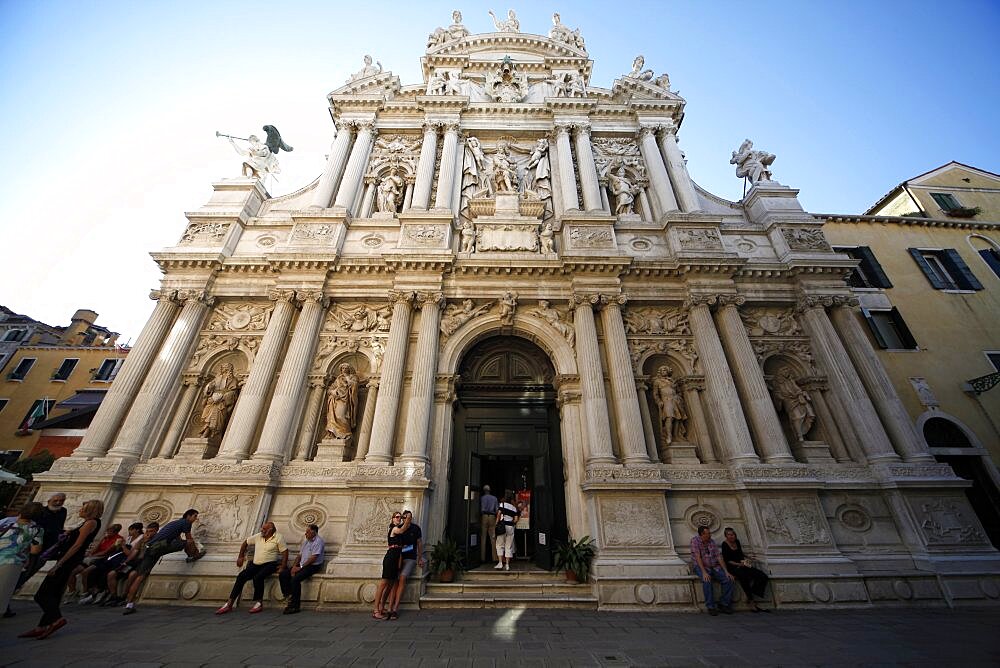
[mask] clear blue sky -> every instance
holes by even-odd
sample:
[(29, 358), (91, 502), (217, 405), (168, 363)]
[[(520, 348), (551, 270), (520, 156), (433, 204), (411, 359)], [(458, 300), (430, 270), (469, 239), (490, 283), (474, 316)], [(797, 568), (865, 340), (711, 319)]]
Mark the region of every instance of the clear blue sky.
[(367, 52), (408, 84), (420, 81), (419, 63), (429, 31), (450, 22), (451, 9), (460, 9), (472, 33), (493, 30), (486, 10), (516, 9), (523, 32), (546, 34), (554, 10), (570, 28), (580, 27), (594, 63), (592, 85), (609, 87), (640, 52), (657, 73), (665, 71), (688, 104), (680, 138), (694, 180), (714, 193), (735, 201), (743, 189), (727, 159), (744, 138), (777, 155), (774, 178), (801, 191), (800, 199), (809, 211), (861, 213), (898, 182), (952, 160), (1000, 172), (1000, 137), (996, 120), (1000, 99), (1000, 3), (995, 1), (909, 2), (653, 2), (472, 4), (467, 2), (93, 2), (0, 1), (0, 91), (0, 121), (5, 130), (5, 159), (0, 162), (0, 230), (7, 252), (0, 268), (0, 304), (53, 324), (66, 324), (75, 308), (88, 307), (101, 313), (99, 322), (134, 340), (152, 307), (145, 294), (158, 283), (159, 271), (146, 253), (174, 244), (186, 226), (183, 212), (198, 208), (210, 195), (212, 181), (239, 174), (239, 161), (228, 145), (214, 136), (216, 130), (244, 136), (270, 122), (296, 150), (282, 159), (282, 174), (273, 195), (298, 189), (319, 174), (333, 134), (324, 96), (360, 67)]

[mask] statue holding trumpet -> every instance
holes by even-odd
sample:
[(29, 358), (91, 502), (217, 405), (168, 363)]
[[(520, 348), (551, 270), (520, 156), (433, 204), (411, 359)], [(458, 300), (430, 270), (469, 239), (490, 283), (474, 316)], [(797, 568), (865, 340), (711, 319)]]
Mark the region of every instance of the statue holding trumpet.
[[(242, 138), (216, 132), (216, 137), (227, 137), (237, 153), (244, 157), (242, 168), (244, 177), (262, 178), (267, 175), (275, 175), (281, 172), (277, 157), (280, 150), (290, 152), (294, 149), (283, 141), (277, 129), (272, 125), (264, 125), (263, 129), (267, 137), (266, 142), (261, 142), (256, 135), (252, 135), (248, 138)], [(236, 144), (234, 140), (247, 142), (248, 146), (244, 148)]]

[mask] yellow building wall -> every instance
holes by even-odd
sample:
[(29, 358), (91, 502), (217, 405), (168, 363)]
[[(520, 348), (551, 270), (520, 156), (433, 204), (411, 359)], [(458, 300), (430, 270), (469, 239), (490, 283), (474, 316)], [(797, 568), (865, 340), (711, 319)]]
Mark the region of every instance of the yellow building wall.
[[(879, 348), (865, 321), (863, 325), (913, 420), (926, 411), (909, 381), (910, 377), (925, 377), (940, 404), (940, 410), (957, 418), (974, 432), (996, 462), (1000, 462), (1000, 437), (987, 414), (1000, 424), (1000, 386), (979, 396), (979, 403), (961, 388), (969, 380), (995, 371), (983, 351), (1000, 351), (1000, 280), (970, 246), (968, 239), (971, 234), (980, 234), (1000, 245), (1000, 226), (976, 230), (897, 223), (828, 221), (823, 229), (833, 246), (868, 246), (874, 254), (894, 287), (884, 290), (885, 294), (901, 314), (919, 347), (919, 352), (886, 351)], [(913, 248), (955, 248), (985, 289), (972, 293), (952, 293), (933, 289), (906, 249)]]
[(931, 193), (945, 193), (953, 195), (964, 208), (980, 208), (981, 212), (973, 218), (976, 222), (989, 221), (1000, 221), (1000, 179), (956, 164), (924, 177), (919, 177), (906, 182), (893, 197), (872, 212), (873, 215), (900, 216), (917, 211), (913, 201), (915, 199), (923, 211), (931, 218), (950, 219), (932, 197)]

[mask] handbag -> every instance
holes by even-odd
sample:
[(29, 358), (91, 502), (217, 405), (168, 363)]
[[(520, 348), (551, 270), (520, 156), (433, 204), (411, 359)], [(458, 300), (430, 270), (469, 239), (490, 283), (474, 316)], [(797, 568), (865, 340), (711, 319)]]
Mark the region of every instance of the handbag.
[(495, 529), (495, 535), (497, 536), (506, 535), (506, 525), (501, 521), (496, 524)]
[(41, 562), (56, 560), (60, 559), (68, 550), (71, 544), (69, 532), (62, 532), (59, 536), (56, 542), (51, 546), (41, 553), (40, 558)]

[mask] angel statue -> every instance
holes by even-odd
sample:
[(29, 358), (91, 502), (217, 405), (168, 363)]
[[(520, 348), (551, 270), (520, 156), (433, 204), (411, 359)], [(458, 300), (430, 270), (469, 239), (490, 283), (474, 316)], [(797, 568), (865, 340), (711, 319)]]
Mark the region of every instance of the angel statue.
[(507, 20), (501, 20), (496, 17), (492, 10), (488, 12), (490, 17), (492, 18), (497, 32), (505, 33), (519, 33), (519, 22), (513, 9), (509, 9), (507, 17), (508, 16)]
[(369, 55), (365, 55), (363, 59), (364, 67), (359, 71), (354, 73), (347, 81), (347, 84), (357, 80), (373, 76), (382, 72), (383, 68), (381, 63), (377, 62), (373, 66), (373, 58)]
[(762, 181), (772, 181), (772, 174), (769, 168), (777, 156), (764, 151), (754, 150), (752, 140), (746, 139), (741, 145), (737, 151), (733, 151), (730, 163), (736, 165), (736, 175), (740, 178), (749, 178), (752, 185)]
[[(242, 165), (243, 175), (248, 177), (259, 178), (263, 175), (280, 173), (280, 168), (277, 158), (279, 151), (291, 152), (293, 148), (284, 142), (274, 125), (266, 125), (262, 129), (266, 132), (267, 140), (263, 144), (256, 135), (251, 135), (246, 139), (216, 132), (216, 137), (227, 137), (236, 152), (245, 158)], [(242, 148), (236, 144), (234, 140), (249, 142), (247, 148)]]
[(651, 81), (654, 75), (653, 71), (649, 69), (643, 69), (644, 65), (644, 56), (638, 55), (634, 60), (632, 70), (627, 76), (644, 81)]

